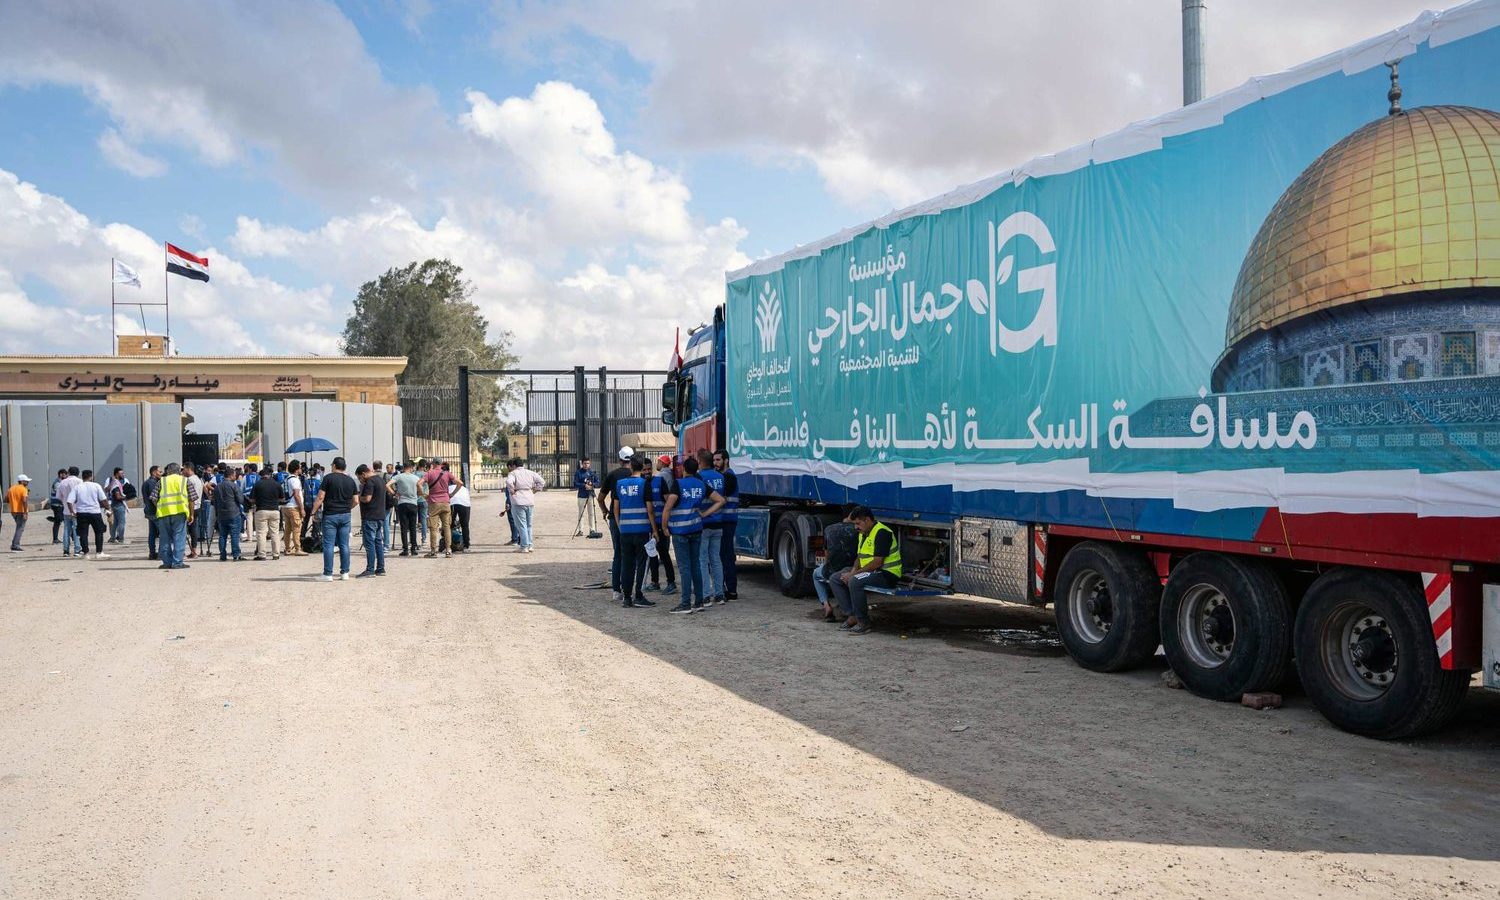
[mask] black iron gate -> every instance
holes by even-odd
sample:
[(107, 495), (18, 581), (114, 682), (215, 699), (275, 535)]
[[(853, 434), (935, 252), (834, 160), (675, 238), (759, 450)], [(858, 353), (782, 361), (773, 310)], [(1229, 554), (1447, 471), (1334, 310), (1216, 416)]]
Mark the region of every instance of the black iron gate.
[[(598, 471), (607, 470), (613, 450), (621, 445), (626, 434), (667, 431), (661, 422), (661, 388), (667, 374), (665, 370), (609, 370), (603, 367), (591, 372), (580, 366), (570, 370), (478, 370), (460, 366), (457, 410), (466, 411), (470, 377), (507, 379), (523, 388), (523, 433), (526, 464), (551, 485), (570, 485), (577, 460), (587, 456)], [(467, 416), (463, 417), (460, 438), (466, 475), (471, 441)]]
[(398, 389), (398, 400), (402, 413), (403, 445), (401, 457), (408, 460), (437, 457), (451, 459), (458, 457), (462, 435), (460, 388), (450, 386), (400, 385)]

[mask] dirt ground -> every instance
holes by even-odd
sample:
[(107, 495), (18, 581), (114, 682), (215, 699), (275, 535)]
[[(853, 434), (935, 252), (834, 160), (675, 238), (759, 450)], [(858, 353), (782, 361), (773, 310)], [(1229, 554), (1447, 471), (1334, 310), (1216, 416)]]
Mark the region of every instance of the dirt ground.
[(147, 560), (138, 519), (128, 548), (96, 563), (62, 559), (36, 516), (24, 551), (0, 557), (0, 897), (777, 896), (857, 897), (1500, 896), (1500, 701), (1471, 695), (1459, 724), (1438, 739), (1386, 745), (1334, 731), (1299, 697), (1267, 713), (1204, 701), (1160, 685), (1159, 668), (1116, 677), (1087, 673), (1060, 656), (1043, 612), (950, 599), (888, 604), (876, 610), (877, 634), (850, 637), (809, 617), (810, 603), (780, 597), (765, 563), (743, 565), (741, 600), (693, 617), (614, 607), (605, 591), (577, 589), (605, 573), (609, 542), (573, 539), (574, 498), (543, 494), (534, 555), (504, 552), (494, 495), (480, 498), (474, 552), (451, 559), (391, 559), (387, 579), (319, 583), (313, 559), (238, 564), (199, 560), (188, 571), (160, 572)]

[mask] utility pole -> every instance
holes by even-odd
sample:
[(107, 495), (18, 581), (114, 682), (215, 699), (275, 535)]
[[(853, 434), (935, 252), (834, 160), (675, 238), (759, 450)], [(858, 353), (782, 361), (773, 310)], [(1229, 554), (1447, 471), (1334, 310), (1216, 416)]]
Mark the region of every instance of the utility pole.
[(1183, 106), (1190, 105), (1202, 99), (1206, 92), (1206, 66), (1204, 33), (1206, 9), (1206, 0), (1182, 0), (1182, 50)]

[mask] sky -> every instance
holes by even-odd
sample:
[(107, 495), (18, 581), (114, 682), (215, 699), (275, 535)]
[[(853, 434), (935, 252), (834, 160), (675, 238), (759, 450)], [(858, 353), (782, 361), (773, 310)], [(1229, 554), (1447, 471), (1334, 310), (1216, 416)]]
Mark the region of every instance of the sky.
[[(494, 336), (509, 332), (522, 367), (663, 367), (675, 333), (707, 320), (723, 297), (725, 272), (1181, 104), (1179, 0), (1008, 2), (1004, 0), (695, 2), (691, 0), (290, 1), (52, 0), (0, 6), (0, 353), (109, 353), (111, 257), (139, 269), (143, 288), (118, 287), (119, 297), (162, 298), (164, 240), (211, 259), (208, 285), (172, 277), (172, 333), (181, 354), (335, 354), (358, 287), (388, 269), (433, 256), (462, 266)], [(1218, 92), (1406, 23), (1426, 7), (1406, 0), (1208, 0), (1208, 90)], [(141, 318), (128, 312), (114, 323), (125, 334), (141, 331)]]

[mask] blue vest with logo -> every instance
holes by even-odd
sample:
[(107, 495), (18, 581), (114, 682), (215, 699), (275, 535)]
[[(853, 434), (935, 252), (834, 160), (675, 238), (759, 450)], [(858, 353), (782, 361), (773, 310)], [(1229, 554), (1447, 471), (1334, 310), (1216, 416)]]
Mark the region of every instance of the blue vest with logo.
[(668, 483), (668, 479), (659, 473), (650, 477), (650, 499), (655, 507), (652, 515), (653, 521), (658, 525), (662, 524), (662, 512), (666, 497), (666, 490)]
[[(724, 522), (729, 523), (737, 522), (737, 514), (740, 503), (736, 480), (736, 488), (732, 493), (721, 487), (719, 491), (726, 501), (721, 511), (721, 517)], [(725, 476), (734, 474), (732, 469), (726, 469)], [(726, 486), (728, 482), (727, 476), (725, 482)]]
[[(718, 492), (722, 497), (725, 489), (725, 480), (723, 474), (713, 469), (700, 472), (700, 477), (710, 491)], [(723, 506), (719, 511), (703, 518), (704, 524), (709, 527), (717, 527), (723, 522)]]
[(703, 526), (699, 513), (699, 508), (703, 503), (708, 492), (705, 483), (695, 476), (685, 476), (676, 481), (679, 493), (677, 502), (671, 512), (668, 523), (669, 531), (675, 535), (688, 535), (700, 532)]
[(614, 493), (619, 505), (618, 529), (623, 534), (634, 534), (650, 532), (650, 522), (646, 508), (645, 481), (642, 477), (633, 476), (620, 479), (615, 486)]

